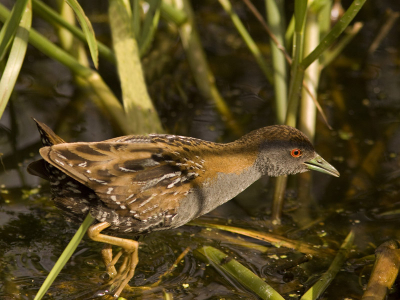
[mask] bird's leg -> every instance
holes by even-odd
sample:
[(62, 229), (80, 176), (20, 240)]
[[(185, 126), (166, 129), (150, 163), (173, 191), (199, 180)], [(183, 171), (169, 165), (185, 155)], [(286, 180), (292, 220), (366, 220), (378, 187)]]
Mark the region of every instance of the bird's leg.
[[(110, 278), (116, 278), (114, 277), (118, 274), (115, 267), (115, 264), (118, 260), (120, 256), (117, 255), (113, 260), (112, 249), (112, 245), (108, 244), (105, 244), (101, 252), (102, 254), (103, 261), (106, 267), (106, 270)], [(121, 250), (118, 254), (122, 254)]]
[[(114, 294), (114, 297), (118, 297), (119, 295), (130, 280), (134, 275), (135, 268), (138, 262), (138, 248), (139, 244), (137, 241), (101, 234), (101, 230), (102, 231), (110, 226), (111, 224), (107, 222), (103, 222), (90, 226), (87, 232), (88, 235), (92, 240), (118, 246), (124, 249), (127, 254), (117, 276), (112, 280), (113, 283), (118, 281), (117, 290)], [(107, 263), (111, 263), (112, 267), (116, 263), (115, 259), (111, 260), (112, 255), (106, 254)], [(120, 254), (116, 256), (119, 258)]]

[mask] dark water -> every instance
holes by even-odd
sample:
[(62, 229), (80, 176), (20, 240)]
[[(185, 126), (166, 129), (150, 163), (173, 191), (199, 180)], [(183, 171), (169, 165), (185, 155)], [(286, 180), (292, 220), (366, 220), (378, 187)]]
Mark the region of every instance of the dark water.
[[(229, 220), (230, 225), (258, 230), (269, 230), (280, 235), (336, 250), (351, 229), (356, 235), (352, 258), (360, 258), (374, 253), (375, 248), (389, 239), (399, 239), (400, 131), (399, 123), (400, 103), (400, 29), (398, 21), (373, 54), (368, 55), (367, 50), (377, 33), (388, 7), (399, 12), (400, 6), (397, 1), (372, 1), (367, 3), (356, 20), (365, 22), (363, 28), (338, 59), (321, 74), (319, 99), (334, 129), (329, 131), (319, 116), (315, 146), (318, 152), (339, 170), (341, 178), (334, 178), (327, 175), (313, 174), (312, 198), (299, 201), (296, 176), (290, 177), (282, 226), (273, 226), (269, 223), (273, 180), (263, 179), (235, 199), (210, 214), (222, 224)], [(39, 156), (40, 140), (31, 116), (46, 123), (67, 141), (99, 141), (115, 136), (110, 124), (77, 86), (66, 68), (42, 55), (34, 47), (30, 47), (12, 99), (0, 122), (0, 299), (32, 299), (79, 225), (67, 223), (50, 200), (49, 185), (26, 172), (27, 165)], [(304, 255), (282, 248), (272, 248), (266, 253), (243, 247), (229, 240), (238, 236), (196, 227), (186, 226), (172, 231), (150, 234), (141, 240), (140, 262), (131, 286), (147, 285), (157, 281), (187, 246), (194, 250), (203, 245), (211, 245), (234, 257), (268, 282), (287, 299), (297, 299), (329, 266), (332, 258), (316, 258), (284, 273), (275, 271), (286, 261), (302, 259)], [(218, 3), (211, 2), (195, 5), (199, 31), (220, 91), (228, 103), (244, 132), (274, 123), (273, 91)], [(211, 104), (200, 97), (180, 46), (177, 33), (169, 30), (163, 22), (153, 49), (143, 60), (150, 93), (167, 132), (215, 141), (231, 141), (236, 137), (227, 129)], [(169, 277), (164, 279), (157, 289), (135, 291), (139, 299), (161, 299), (163, 288), (177, 299), (259, 299), (244, 288), (202, 261), (191, 250)], [(99, 244), (85, 238), (50, 289), (47, 299), (85, 299), (102, 289), (106, 282)], [(339, 273), (324, 295), (324, 299), (360, 299), (373, 265), (367, 262), (359, 267), (349, 267), (350, 262)], [(263, 50), (269, 52), (269, 42), (263, 30), (239, 1), (236, 7), (240, 16)], [(95, 29), (99, 39), (109, 39), (107, 25), (103, 21), (107, 5), (103, 3), (93, 10)], [(100, 61), (100, 72), (116, 94), (120, 93), (114, 69), (107, 61)], [(57, 37), (52, 30), (38, 18), (34, 18), (34, 26), (53, 40)], [(390, 299), (397, 299), (399, 295), (396, 285)], [(246, 237), (245, 241), (268, 245)]]

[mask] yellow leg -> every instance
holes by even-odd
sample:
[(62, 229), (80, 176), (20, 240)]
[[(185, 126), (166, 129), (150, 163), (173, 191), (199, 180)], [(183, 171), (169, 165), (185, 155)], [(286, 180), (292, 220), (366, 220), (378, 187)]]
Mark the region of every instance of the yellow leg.
[[(105, 244), (102, 250), (102, 256), (104, 263), (106, 267), (107, 272), (110, 277), (111, 278), (115, 278), (117, 275), (118, 274), (115, 267), (115, 264), (120, 256), (118, 256), (116, 260), (115, 257), (113, 261), (112, 246), (113, 245), (107, 244)], [(121, 254), (123, 253), (121, 252), (120, 252)]]
[[(127, 255), (124, 259), (124, 261), (119, 271), (117, 276), (111, 282), (118, 282), (116, 292), (114, 293), (114, 297), (118, 297), (119, 295), (130, 280), (134, 275), (135, 269), (138, 262), (138, 247), (139, 245), (137, 241), (101, 234), (101, 230), (102, 231), (110, 226), (111, 224), (107, 222), (103, 222), (91, 226), (88, 230), (87, 233), (90, 238), (95, 241), (102, 242), (111, 245), (115, 245), (120, 247), (124, 249)], [(109, 249), (104, 250), (103, 259), (105, 255), (107, 270), (112, 269), (112, 267), (115, 271), (114, 263), (115, 264), (117, 260), (112, 260), (112, 253)], [(119, 259), (120, 254), (116, 255)]]

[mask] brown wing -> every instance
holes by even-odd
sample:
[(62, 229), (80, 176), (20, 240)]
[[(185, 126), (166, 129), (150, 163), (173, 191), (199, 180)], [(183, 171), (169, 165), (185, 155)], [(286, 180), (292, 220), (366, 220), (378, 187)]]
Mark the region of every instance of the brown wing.
[(69, 143), (40, 148), (40, 153), (45, 160), (76, 180), (95, 191), (105, 205), (117, 211), (121, 215), (129, 215), (141, 220), (158, 217), (167, 212), (173, 211), (179, 201), (188, 194), (192, 182), (199, 174), (193, 171), (188, 164), (188, 160), (169, 146), (155, 142), (151, 142), (149, 137), (130, 137), (128, 142), (126, 136), (122, 142)]

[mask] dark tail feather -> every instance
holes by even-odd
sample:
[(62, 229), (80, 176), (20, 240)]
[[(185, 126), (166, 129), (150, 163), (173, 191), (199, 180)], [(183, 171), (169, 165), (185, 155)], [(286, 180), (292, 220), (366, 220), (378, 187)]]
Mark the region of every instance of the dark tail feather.
[(45, 166), (46, 162), (45, 163), (44, 159), (40, 159), (29, 164), (27, 168), (28, 173), (42, 178), (46, 180), (49, 180), (49, 173)]
[[(40, 134), (43, 146), (51, 146), (57, 144), (65, 143), (65, 141), (55, 134), (52, 129), (51, 129), (46, 125), (33, 118), (36, 123), (38, 130)], [(44, 179), (49, 180), (49, 172), (46, 166), (46, 162), (42, 159), (30, 163), (27, 170), (30, 174), (40, 177)]]
[(51, 146), (57, 144), (66, 143), (65, 141), (54, 133), (53, 130), (43, 123), (33, 118), (37, 125), (39, 133), (40, 133), (43, 146)]

